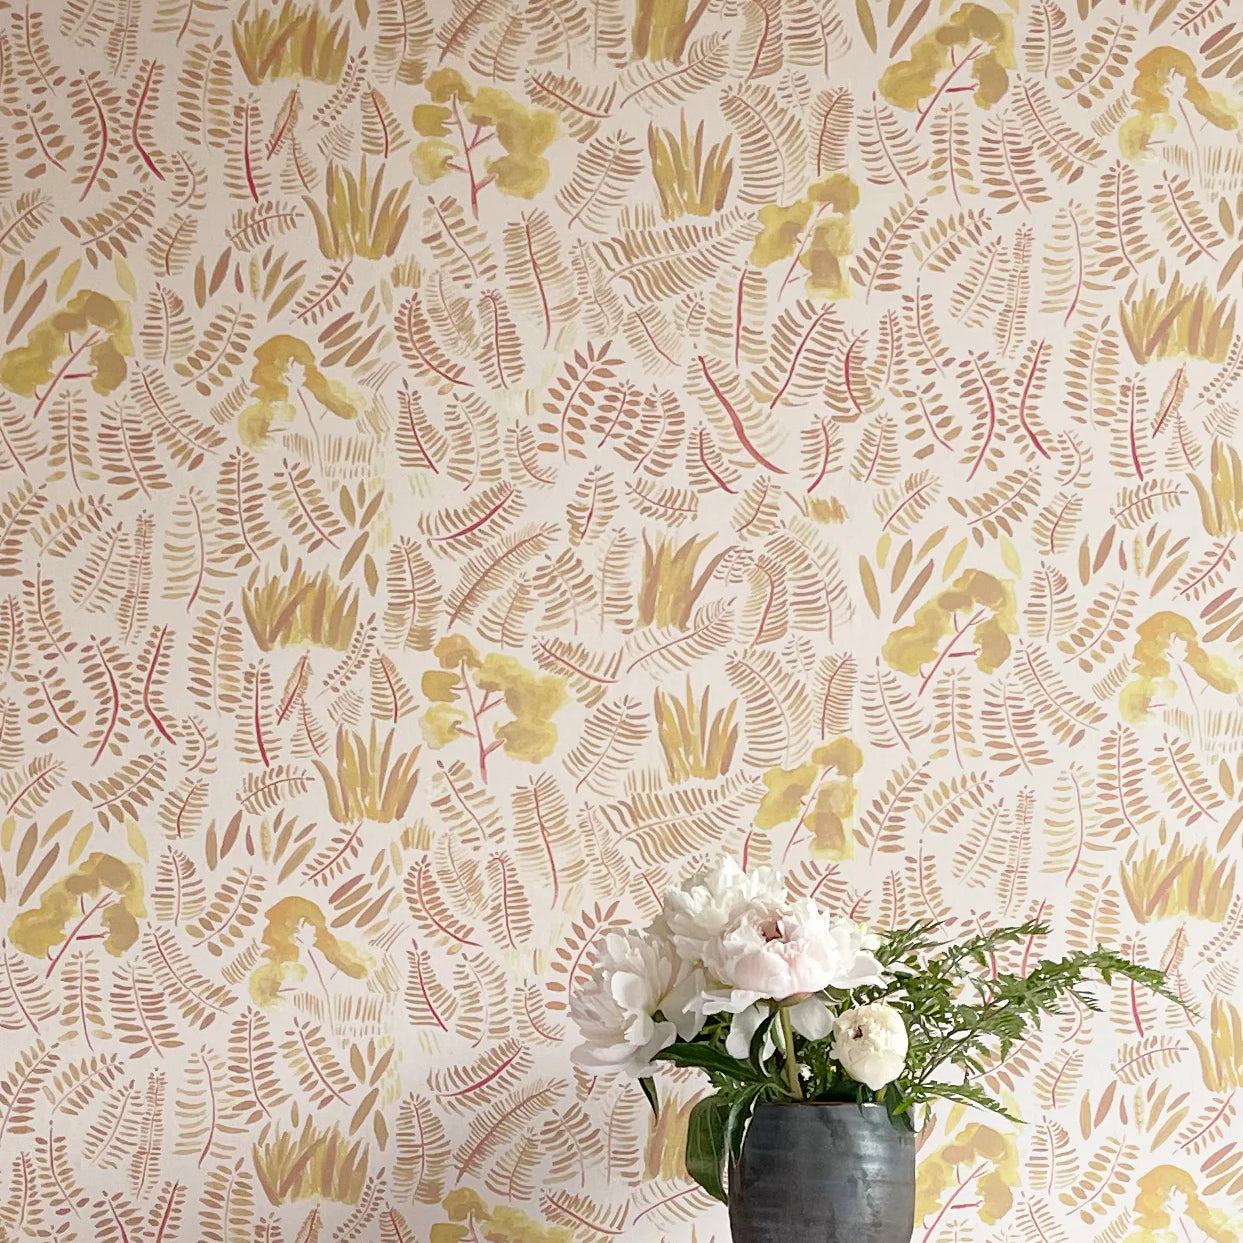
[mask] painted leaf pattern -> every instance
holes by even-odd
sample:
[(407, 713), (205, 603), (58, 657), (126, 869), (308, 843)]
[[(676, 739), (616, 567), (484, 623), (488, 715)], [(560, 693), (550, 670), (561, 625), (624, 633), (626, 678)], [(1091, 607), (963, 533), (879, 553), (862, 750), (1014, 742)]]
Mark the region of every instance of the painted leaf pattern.
[(1237, 310), (1243, 261), (1243, 32), (1228, 3), (731, 0), (15, 0), (0, 12), (0, 1022), (0, 1237), (138, 1243), (725, 1240), (727, 1224), (681, 1166), (693, 1081), (670, 1078), (658, 1124), (635, 1087), (574, 1072), (568, 1004), (603, 934), (651, 919), (662, 888), (715, 851), (786, 867), (796, 892), (882, 925), (933, 918), (957, 933), (1037, 917), (1056, 931), (1014, 951), (1008, 969), (1100, 942), (1167, 969), (1191, 1013), (1119, 987), (1045, 1025), (983, 1076), (1028, 1126), (943, 1109), (921, 1141), (916, 1237), (924, 1243), (1139, 1243), (1243, 1237), (1240, 849), (1243, 845), (1243, 344)]

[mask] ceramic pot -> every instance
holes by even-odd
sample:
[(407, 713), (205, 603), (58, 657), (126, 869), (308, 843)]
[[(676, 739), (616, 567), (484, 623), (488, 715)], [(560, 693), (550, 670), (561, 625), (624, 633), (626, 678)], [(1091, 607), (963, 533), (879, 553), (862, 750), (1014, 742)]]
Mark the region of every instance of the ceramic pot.
[(914, 1135), (894, 1128), (882, 1105), (844, 1103), (757, 1105), (739, 1160), (729, 1170), (729, 1209), (733, 1243), (909, 1243), (914, 1225), (915, 1167)]

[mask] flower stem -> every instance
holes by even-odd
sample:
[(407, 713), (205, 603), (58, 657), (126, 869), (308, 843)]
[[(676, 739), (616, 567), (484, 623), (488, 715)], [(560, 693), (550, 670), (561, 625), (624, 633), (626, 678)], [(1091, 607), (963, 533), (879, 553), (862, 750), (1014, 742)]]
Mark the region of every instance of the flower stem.
[(788, 1009), (782, 1006), (779, 1010), (779, 1021), (784, 1049), (785, 1072), (790, 1092), (794, 1099), (802, 1101), (803, 1095), (794, 1054), (793, 1031)]

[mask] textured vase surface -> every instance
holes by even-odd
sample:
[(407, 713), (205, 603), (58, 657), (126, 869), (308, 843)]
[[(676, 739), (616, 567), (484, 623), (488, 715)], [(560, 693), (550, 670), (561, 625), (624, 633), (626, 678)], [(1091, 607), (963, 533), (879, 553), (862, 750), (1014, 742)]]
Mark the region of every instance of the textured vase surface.
[(730, 1171), (730, 1219), (733, 1243), (909, 1243), (914, 1221), (915, 1148), (913, 1135), (895, 1129), (882, 1106), (846, 1104), (760, 1104), (755, 1111), (740, 1158)]

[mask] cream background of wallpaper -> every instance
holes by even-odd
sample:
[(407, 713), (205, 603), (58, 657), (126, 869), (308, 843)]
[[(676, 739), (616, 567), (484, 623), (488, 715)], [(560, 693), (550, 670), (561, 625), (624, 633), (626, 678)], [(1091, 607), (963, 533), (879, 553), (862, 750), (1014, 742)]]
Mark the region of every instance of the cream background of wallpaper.
[(921, 0), (341, 0), (6, 1), (0, 14), (0, 509), (1, 1239), (190, 1241), (725, 1240), (725, 1218), (680, 1176), (678, 1153), (694, 1082), (667, 1083), (672, 1103), (654, 1134), (636, 1090), (572, 1074), (564, 1001), (600, 930), (650, 918), (660, 888), (715, 850), (785, 864), (797, 889), (881, 923), (933, 917), (960, 931), (1039, 916), (1055, 928), (1010, 965), (1102, 941), (1169, 969), (1198, 1018), (1119, 989), (1047, 1026), (986, 1079), (1030, 1125), (942, 1111), (921, 1149), (921, 1243), (1139, 1243), (1243, 1237), (1237, 879), (1243, 787), (1239, 283), (1243, 242), (1239, 11), (1212, 0), (948, 5)]

